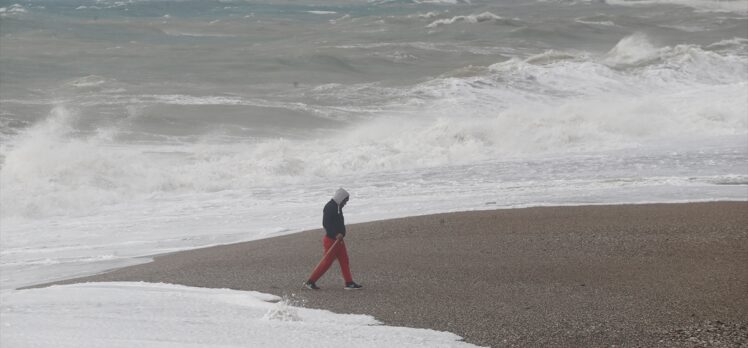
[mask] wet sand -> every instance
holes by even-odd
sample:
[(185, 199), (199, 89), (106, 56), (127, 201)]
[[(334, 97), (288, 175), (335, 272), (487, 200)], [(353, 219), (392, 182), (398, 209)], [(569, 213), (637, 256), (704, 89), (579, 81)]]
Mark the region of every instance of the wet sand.
[(253, 290), (285, 296), (298, 305), (344, 313), (370, 314), (388, 325), (426, 328), (453, 332), (478, 345), (498, 347), (613, 347), (748, 347), (748, 211), (748, 201), (708, 203), (551, 207), (451, 213), (349, 225), (347, 242), (354, 279), (366, 287), (360, 291), (345, 291), (337, 264), (318, 282), (322, 291), (300, 290), (301, 284), (322, 255), (321, 230), (244, 243), (207, 248), (160, 256), (153, 262), (98, 275), (62, 282), (109, 281), (140, 281), (173, 283), (202, 287)]

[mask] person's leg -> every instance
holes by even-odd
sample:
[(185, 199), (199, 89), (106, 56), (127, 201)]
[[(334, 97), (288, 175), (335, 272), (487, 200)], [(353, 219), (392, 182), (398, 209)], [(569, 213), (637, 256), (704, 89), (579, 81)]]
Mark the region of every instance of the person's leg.
[(340, 264), (341, 272), (346, 283), (347, 284), (353, 282), (351, 273), (349, 265), (349, 259), (347, 253), (346, 245), (342, 241), (337, 249), (336, 253), (339, 264)]
[[(334, 249), (327, 258), (323, 259), (320, 265), (311, 276), (308, 281), (315, 282), (320, 278), (321, 278), (330, 267), (336, 258), (337, 253)], [(332, 247), (335, 241), (330, 239), (326, 237), (323, 237), (324, 254), (323, 255), (327, 254), (328, 250)], [(342, 243), (338, 243), (335, 249), (339, 249)]]

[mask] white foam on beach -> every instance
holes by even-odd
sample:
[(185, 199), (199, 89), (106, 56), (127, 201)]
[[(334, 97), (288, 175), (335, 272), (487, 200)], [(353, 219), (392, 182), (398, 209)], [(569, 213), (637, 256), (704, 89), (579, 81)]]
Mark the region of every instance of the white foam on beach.
[(222, 289), (205, 289), (166, 284), (116, 282), (79, 284), (0, 293), (0, 326), (2, 330), (0, 345), (4, 347), (131, 347), (135, 346), (158, 347), (346, 347), (476, 347), (460, 341), (460, 337), (450, 333), (423, 329), (383, 326), (371, 316), (333, 313), (326, 311), (294, 307), (292, 301), (263, 293)]

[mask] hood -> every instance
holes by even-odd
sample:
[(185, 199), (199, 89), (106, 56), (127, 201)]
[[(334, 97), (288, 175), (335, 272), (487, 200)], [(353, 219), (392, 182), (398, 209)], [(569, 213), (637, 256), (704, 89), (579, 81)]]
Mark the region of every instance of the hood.
[(349, 197), (349, 193), (344, 189), (343, 188), (339, 188), (335, 193), (332, 199), (339, 205), (340, 205), (343, 200), (348, 197)]

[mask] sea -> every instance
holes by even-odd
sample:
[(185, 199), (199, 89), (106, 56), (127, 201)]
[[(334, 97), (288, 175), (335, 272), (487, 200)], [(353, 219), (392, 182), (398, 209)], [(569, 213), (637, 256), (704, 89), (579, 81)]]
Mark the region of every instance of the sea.
[[(322, 208), (340, 186), (352, 193), (344, 212), (348, 223), (445, 212), (543, 206), (748, 200), (748, 0), (374, 0), (246, 0), (1, 0), (0, 5), (0, 287), (6, 290), (146, 262), (156, 254), (270, 237), (321, 227)], [(350, 229), (352, 250), (355, 246), (355, 226)]]

